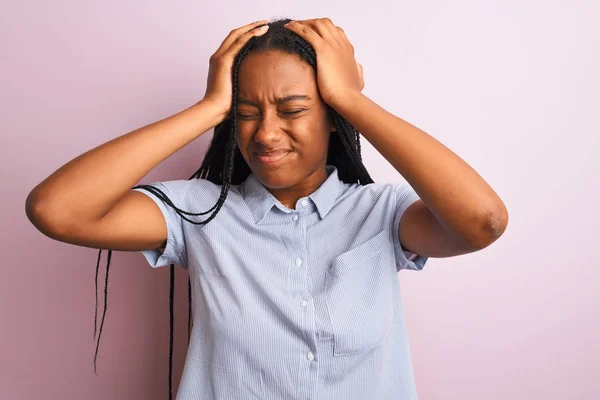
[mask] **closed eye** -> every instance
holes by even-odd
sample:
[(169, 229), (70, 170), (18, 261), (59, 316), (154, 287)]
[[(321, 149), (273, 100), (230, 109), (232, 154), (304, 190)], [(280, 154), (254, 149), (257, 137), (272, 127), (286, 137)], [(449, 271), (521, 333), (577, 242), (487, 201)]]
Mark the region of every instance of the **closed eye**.
[[(306, 111), (306, 109), (301, 109), (299, 110), (290, 111), (286, 112), (282, 112), (281, 114), (286, 115), (292, 115), (300, 113), (304, 111)], [(255, 117), (255, 115), (239, 114), (238, 112), (237, 116), (241, 119), (250, 119), (254, 117)]]

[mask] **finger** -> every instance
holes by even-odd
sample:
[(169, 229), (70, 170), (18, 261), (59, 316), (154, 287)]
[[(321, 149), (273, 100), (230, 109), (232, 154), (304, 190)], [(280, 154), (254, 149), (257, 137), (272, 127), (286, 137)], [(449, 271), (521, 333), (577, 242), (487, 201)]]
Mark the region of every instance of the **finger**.
[(343, 29), (340, 27), (336, 27), (338, 32), (339, 40), (351, 48), (353, 52), (354, 49)]
[(292, 21), (284, 25), (284, 27), (292, 31), (304, 39), (311, 44), (315, 51), (323, 45), (324, 39), (315, 31), (310, 27), (302, 23), (296, 21)]
[(269, 29), (269, 25), (265, 25), (254, 29), (242, 34), (235, 39), (225, 53), (230, 53), (237, 54), (242, 47), (253, 37), (262, 35), (266, 33)]
[(363, 68), (361, 64), (356, 61), (357, 68), (359, 73), (361, 85), (361, 91), (364, 87), (364, 79)]
[(344, 39), (344, 37), (340, 35), (340, 28), (334, 24), (332, 20), (331, 19), (326, 17), (327, 18), (322, 18), (319, 20), (321, 25), (322, 29), (326, 31), (329, 37), (335, 40), (339, 43), (343, 43)]
[(303, 24), (308, 26), (316, 32), (324, 39), (329, 42), (333, 40), (337, 40), (337, 31), (336, 27), (333, 23), (329, 18), (318, 18), (316, 19), (301, 20), (297, 21)]
[(220, 53), (225, 52), (238, 37), (243, 34), (251, 30), (256, 28), (261, 25), (267, 24), (269, 20), (261, 20), (242, 26), (231, 31), (224, 40), (221, 45), (217, 50), (216, 53)]

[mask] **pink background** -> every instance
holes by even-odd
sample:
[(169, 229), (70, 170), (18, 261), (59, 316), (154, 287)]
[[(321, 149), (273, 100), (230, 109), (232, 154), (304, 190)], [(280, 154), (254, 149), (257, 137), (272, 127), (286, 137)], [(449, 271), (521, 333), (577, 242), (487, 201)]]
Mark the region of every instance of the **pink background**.
[[(448, 259), (431, 259), (423, 272), (402, 271), (400, 276), (418, 389), (421, 400), (600, 399), (598, 372), (600, 325), (600, 264), (595, 256), (600, 226), (598, 94), (600, 90), (597, 9), (592, 2), (504, 1), (498, 5), (477, 1), (406, 3), (373, 0), (354, 6), (347, 1), (253, 2), (64, 1), (42, 2), (5, 0), (0, 15), (0, 74), (2, 205), (0, 240), (4, 257), (0, 287), (0, 399), (166, 399), (167, 389), (168, 347), (168, 267), (152, 271), (139, 252), (114, 252), (110, 278), (108, 308), (99, 355), (97, 377), (93, 373), (94, 274), (97, 250), (65, 244), (43, 236), (25, 219), (24, 198), (35, 185), (72, 158), (115, 137), (178, 112), (199, 100), (204, 94), (209, 57), (232, 28), (260, 19), (287, 16), (298, 19), (328, 16), (347, 33), (365, 70), (365, 93), (389, 111), (427, 131), (471, 164), (503, 198), (511, 217), (503, 238), (479, 253)], [(200, 165), (211, 131), (158, 166), (142, 182), (188, 178)], [(178, 269), (177, 280), (174, 388), (178, 385), (186, 350), (187, 304), (187, 274)], [(377, 182), (402, 180), (383, 157), (363, 140), (364, 162)]]

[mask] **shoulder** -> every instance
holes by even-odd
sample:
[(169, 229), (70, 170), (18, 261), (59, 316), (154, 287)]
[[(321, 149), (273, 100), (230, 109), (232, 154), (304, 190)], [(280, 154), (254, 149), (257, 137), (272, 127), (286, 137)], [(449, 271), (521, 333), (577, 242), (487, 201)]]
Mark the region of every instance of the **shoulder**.
[(338, 199), (339, 203), (349, 204), (352, 208), (359, 205), (367, 207), (377, 207), (380, 211), (387, 210), (392, 210), (397, 213), (402, 213), (406, 208), (420, 198), (409, 183), (405, 182), (397, 183), (373, 183), (365, 185), (354, 184), (343, 184)]
[(213, 199), (216, 201), (219, 197), (222, 190), (222, 185), (214, 183), (210, 181), (205, 179), (197, 178), (189, 181), (188, 195), (193, 197), (202, 196)]
[(369, 199), (376, 200), (382, 197), (392, 196), (396, 193), (398, 184), (386, 183), (371, 183), (366, 185), (362, 185), (355, 183), (349, 184), (344, 182), (340, 191), (340, 198), (359, 198), (365, 200)]
[[(154, 182), (148, 185), (161, 191), (174, 203), (179, 206), (201, 206), (211, 204), (211, 206), (218, 201), (222, 190), (222, 186), (205, 179), (197, 179), (164, 181)], [(146, 189), (135, 189), (147, 191)]]

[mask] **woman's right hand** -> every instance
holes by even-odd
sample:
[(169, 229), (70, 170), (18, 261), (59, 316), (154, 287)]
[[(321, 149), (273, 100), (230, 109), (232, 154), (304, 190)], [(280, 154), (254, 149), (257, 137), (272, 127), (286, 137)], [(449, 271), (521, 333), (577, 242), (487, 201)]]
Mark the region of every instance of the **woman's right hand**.
[[(232, 101), (232, 72), (233, 62), (238, 52), (247, 42), (251, 38), (255, 36), (259, 36), (267, 32), (268, 28), (268, 20), (261, 20), (232, 30), (215, 53), (210, 57), (209, 64), (209, 70), (207, 82), (207, 87), (203, 102), (209, 102), (222, 111), (222, 115), (226, 117), (230, 112)], [(261, 25), (266, 25), (260, 28), (254, 29)]]

